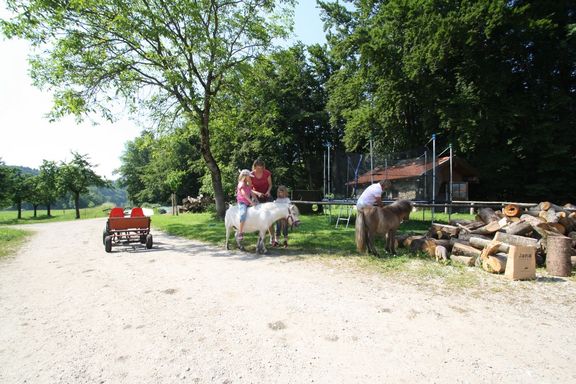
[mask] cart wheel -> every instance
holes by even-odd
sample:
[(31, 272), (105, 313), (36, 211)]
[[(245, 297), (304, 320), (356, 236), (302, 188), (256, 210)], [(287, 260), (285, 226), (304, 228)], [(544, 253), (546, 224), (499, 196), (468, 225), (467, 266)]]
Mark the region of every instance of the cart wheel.
[(147, 236), (145, 235), (140, 235), (140, 242), (141, 244), (145, 244), (147, 240)]
[(151, 234), (148, 234), (146, 237), (146, 247), (147, 249), (151, 249), (153, 245), (153, 238)]
[(103, 242), (104, 246), (105, 244), (106, 237), (110, 235), (110, 233), (106, 230), (104, 230), (103, 233)]
[(110, 253), (112, 249), (112, 237), (110, 236), (106, 236), (104, 240), (105, 247), (105, 251), (108, 253)]

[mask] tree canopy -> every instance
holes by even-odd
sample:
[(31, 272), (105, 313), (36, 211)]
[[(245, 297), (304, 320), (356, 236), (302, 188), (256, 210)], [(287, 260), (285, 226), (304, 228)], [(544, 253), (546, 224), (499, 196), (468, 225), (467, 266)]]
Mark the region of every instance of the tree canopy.
[(211, 111), (220, 91), (232, 84), (229, 80), (248, 62), (270, 47), (275, 37), (286, 37), (294, 0), (241, 0), (232, 2), (225, 0), (192, 1), (188, 0), (177, 2), (163, 0), (141, 1), (59, 1), (33, 0), (24, 3), (16, 0), (7, 0), (8, 6), (16, 15), (12, 20), (3, 22), (3, 31), (9, 36), (24, 37), (43, 49), (32, 62), (32, 75), (37, 85), (55, 88), (54, 118), (70, 113), (79, 116), (96, 111), (113, 120), (114, 115), (111, 106), (120, 99), (140, 114), (147, 112), (152, 117), (181, 120), (192, 129), (200, 130), (198, 145), (211, 176), (218, 214), (223, 216), (225, 210), (220, 169), (211, 152), (210, 129)]

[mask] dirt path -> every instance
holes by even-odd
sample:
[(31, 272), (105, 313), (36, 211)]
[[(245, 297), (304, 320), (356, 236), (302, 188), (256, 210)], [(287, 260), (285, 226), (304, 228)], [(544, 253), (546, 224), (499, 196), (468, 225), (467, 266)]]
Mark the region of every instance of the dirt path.
[(0, 262), (0, 383), (400, 383), (576, 383), (576, 291), (575, 282), (559, 279), (541, 282), (522, 282), (511, 292), (472, 295), (401, 284), (373, 274), (353, 272), (313, 261), (275, 255), (260, 257), (154, 233), (155, 246), (150, 252), (115, 249), (113, 254), (105, 254), (101, 237), (104, 219), (26, 226), (37, 232), (16, 257)]

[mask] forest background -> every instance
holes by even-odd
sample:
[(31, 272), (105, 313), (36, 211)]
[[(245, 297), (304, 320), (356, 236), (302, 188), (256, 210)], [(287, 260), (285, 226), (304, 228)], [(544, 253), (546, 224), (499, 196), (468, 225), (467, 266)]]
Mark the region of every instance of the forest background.
[[(147, 202), (167, 203), (173, 191), (180, 197), (215, 194), (215, 164), (225, 200), (233, 198), (238, 169), (249, 167), (256, 157), (263, 158), (274, 176), (274, 183), (307, 190), (322, 189), (326, 145), (341, 151), (366, 153), (371, 139), (376, 153), (391, 153), (424, 146), (435, 133), (442, 144), (452, 144), (455, 154), (467, 160), (479, 171), (480, 184), (471, 189), (471, 199), (569, 202), (576, 185), (575, 111), (576, 75), (576, 6), (573, 1), (445, 0), (359, 1), (318, 1), (326, 31), (327, 44), (273, 46), (288, 28), (289, 24), (264, 24), (259, 34), (267, 34), (268, 42), (257, 55), (248, 55), (234, 71), (222, 72), (222, 86), (215, 93), (205, 87), (203, 96), (211, 95), (209, 132), (202, 122), (203, 110), (169, 107), (173, 100), (156, 95), (147, 100), (151, 126), (125, 147), (118, 180), (135, 206)], [(72, 81), (56, 73), (79, 69), (61, 65), (75, 55), (77, 41), (70, 39), (36, 63), (36, 80), (66, 89), (83, 85), (85, 90), (95, 91), (80, 72)], [(61, 92), (55, 103), (55, 113), (80, 115), (103, 105), (101, 100), (91, 99), (84, 93)], [(3, 24), (4, 34), (39, 39), (39, 23), (22, 20)], [(55, 28), (55, 14), (44, 1), (33, 1), (46, 29)], [(272, 10), (276, 4), (294, 5), (291, 1), (262, 2)], [(213, 162), (206, 160), (206, 132)], [(130, 81), (134, 79), (119, 78), (113, 81)], [(7, 2), (18, 10), (17, 2)], [(182, 118), (199, 112), (195, 118)], [(191, 87), (203, 87), (196, 81)]]

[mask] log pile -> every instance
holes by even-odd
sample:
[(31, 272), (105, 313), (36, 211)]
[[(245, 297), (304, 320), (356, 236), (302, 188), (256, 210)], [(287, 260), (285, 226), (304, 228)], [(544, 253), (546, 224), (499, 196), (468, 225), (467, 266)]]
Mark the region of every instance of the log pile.
[(479, 210), (475, 219), (470, 221), (453, 221), (448, 225), (433, 222), (426, 236), (411, 236), (405, 239), (400, 239), (403, 245), (414, 251), (422, 251), (439, 261), (449, 258), (453, 263), (459, 263), (469, 266), (478, 266), (491, 273), (504, 273), (508, 254), (511, 246), (526, 246), (535, 248), (537, 265), (546, 266), (549, 273), (556, 276), (569, 276), (576, 263), (576, 206), (570, 204), (559, 206), (549, 202), (542, 202), (537, 205), (526, 209), (514, 204), (505, 205), (500, 212), (489, 208), (483, 208)]
[(196, 198), (188, 196), (182, 200), (182, 204), (179, 208), (179, 213), (187, 212), (191, 212), (196, 213), (201, 212), (205, 212), (208, 206), (213, 203), (213, 199), (207, 196), (200, 195)]

